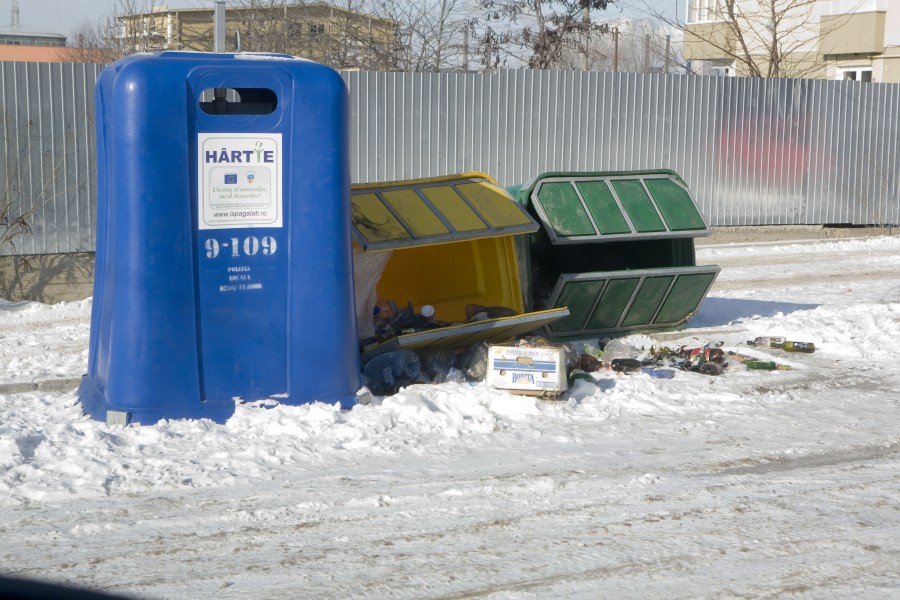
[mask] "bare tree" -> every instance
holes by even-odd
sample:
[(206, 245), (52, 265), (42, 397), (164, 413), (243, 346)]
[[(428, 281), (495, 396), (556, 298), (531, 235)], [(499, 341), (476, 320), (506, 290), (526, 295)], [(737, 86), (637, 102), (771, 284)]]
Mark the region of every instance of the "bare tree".
[(479, 44), (483, 64), (487, 69), (505, 65), (510, 57), (524, 58), (527, 54), (527, 65), (532, 68), (541, 69), (559, 67), (567, 49), (573, 49), (584, 56), (588, 54), (588, 45), (592, 35), (603, 34), (609, 31), (607, 23), (594, 23), (590, 16), (591, 10), (605, 10), (614, 0), (478, 0), (483, 16), (478, 24)]
[(291, 53), (292, 46), (305, 42), (309, 33), (302, 18), (298, 15), (296, 10), (288, 10), (289, 5), (293, 7), (304, 6), (304, 2), (286, 2), (282, 0), (235, 0), (230, 3), (230, 8), (237, 9), (226, 12), (228, 29), (238, 32), (234, 40), (240, 39), (240, 50), (254, 52)]
[[(372, 12), (372, 0), (229, 0), (226, 15), (228, 38), (226, 45), (227, 50), (293, 54), (310, 58), (339, 68), (396, 69), (396, 22), (376, 17)], [(77, 28), (72, 38), (74, 44), (80, 47), (86, 61), (108, 62), (136, 52), (165, 49), (202, 51), (212, 49), (214, 32), (208, 11), (187, 11), (179, 15), (177, 41), (169, 40), (165, 12), (158, 3), (147, 0), (116, 0), (111, 14), (96, 24), (86, 23)]]
[[(84, 62), (109, 63), (133, 53), (146, 51), (152, 48), (151, 27), (149, 16), (158, 4), (148, 0), (115, 0), (109, 13), (95, 22), (86, 21), (75, 27), (69, 36), (69, 43), (78, 59)], [(121, 18), (125, 16), (145, 14), (149, 17), (126, 27)]]
[(401, 38), (398, 45), (402, 49), (397, 54), (398, 69), (410, 71), (436, 71), (467, 68), (469, 30), (471, 19), (462, 0), (374, 0), (374, 9), (377, 14), (398, 23)]
[(70, 54), (77, 62), (106, 64), (114, 61), (120, 57), (111, 44), (115, 37), (115, 28), (111, 27), (109, 19), (105, 18), (96, 22), (84, 21), (69, 33), (67, 42), (70, 47)]
[[(57, 183), (63, 175), (64, 160), (48, 165), (48, 169), (39, 180), (33, 176), (29, 159), (17, 156), (7, 155), (6, 164), (0, 166), (1, 177), (0, 182), (0, 255), (5, 255), (10, 249), (15, 255), (17, 239), (32, 233), (32, 222), (36, 213), (46, 205), (55, 201), (66, 193), (57, 190)], [(29, 143), (25, 155), (31, 152)]]
[[(326, 62), (338, 68), (382, 69), (389, 70), (396, 68), (396, 60), (395, 56), (397, 39), (394, 31), (390, 35), (391, 39), (388, 44), (386, 38), (385, 22), (372, 14), (372, 7), (367, 0), (332, 0), (331, 16), (329, 22), (330, 34), (328, 40), (329, 53)], [(393, 30), (396, 26), (394, 22), (389, 20), (392, 24), (388, 27)]]
[(845, 23), (845, 19), (820, 20), (818, 9), (822, 6), (818, 0), (687, 0), (691, 14), (690, 19), (666, 16), (647, 0), (641, 0), (647, 12), (672, 27), (683, 32), (686, 58), (701, 55), (732, 65), (739, 75), (754, 77), (807, 77), (821, 74), (822, 66), (819, 56), (825, 52), (817, 43), (823, 36), (835, 31)]
[(15, 251), (15, 240), (21, 236), (31, 232), (31, 228), (29, 220), (37, 209), (33, 208), (19, 214), (14, 214), (11, 200), (5, 200), (0, 200), (0, 251), (9, 246)]
[[(603, 33), (592, 31), (587, 44), (570, 43), (566, 45), (560, 58), (558, 66), (564, 69), (583, 69), (601, 71), (641, 72), (668, 73), (683, 69), (683, 62), (671, 43), (671, 37), (667, 29), (658, 22), (647, 19), (619, 19), (607, 23), (607, 29)], [(581, 36), (580, 32), (572, 35)]]

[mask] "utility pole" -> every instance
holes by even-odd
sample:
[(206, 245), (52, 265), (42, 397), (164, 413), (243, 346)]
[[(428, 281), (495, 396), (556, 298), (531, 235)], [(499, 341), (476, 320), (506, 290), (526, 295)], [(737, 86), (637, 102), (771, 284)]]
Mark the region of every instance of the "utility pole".
[(666, 35), (665, 57), (664, 62), (664, 71), (667, 75), (669, 73), (671, 64), (671, 59), (670, 55), (671, 51), (671, 35)]
[(613, 72), (618, 72), (619, 58), (619, 28), (615, 27), (613, 30), (614, 50), (614, 57)]
[(225, 53), (226, 37), (225, 10), (226, 0), (215, 0), (215, 6), (214, 21), (215, 25), (214, 36), (214, 52), (219, 53)]
[(589, 67), (590, 24), (590, 6), (586, 3), (583, 9), (583, 51), (582, 70), (587, 71)]
[(12, 0), (11, 7), (11, 17), (10, 26), (11, 30), (16, 31), (20, 29), (20, 16), (19, 9), (18, 0)]
[(464, 29), (463, 48), (463, 71), (468, 74), (469, 68), (469, 28), (467, 25)]
[(645, 34), (644, 43), (644, 56), (643, 73), (650, 73), (650, 34)]

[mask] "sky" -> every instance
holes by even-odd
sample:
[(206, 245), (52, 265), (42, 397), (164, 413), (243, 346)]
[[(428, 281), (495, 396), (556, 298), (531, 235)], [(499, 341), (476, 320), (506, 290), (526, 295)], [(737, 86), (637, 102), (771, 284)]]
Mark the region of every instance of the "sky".
[[(116, 0), (18, 0), (20, 19), (20, 30), (27, 32), (54, 33), (68, 34), (74, 29), (86, 21), (94, 23), (113, 10)], [(203, 7), (213, 7), (212, 0), (169, 0), (165, 2), (158, 2), (172, 8)], [(9, 30), (11, 23), (11, 10), (12, 0), (0, 0), (0, 30)], [(663, 9), (670, 5), (674, 6), (677, 0), (648, 0)], [(633, 0), (634, 5), (641, 0)], [(619, 12), (613, 9), (609, 12)]]
[[(28, 32), (59, 33), (68, 35), (72, 29), (86, 21), (96, 22), (112, 11), (115, 5), (115, 0), (18, 0), (20, 18), (20, 30)], [(0, 0), (0, 29), (9, 30), (11, 23), (11, 10), (12, 0)], [(171, 8), (212, 6), (213, 2), (202, 0), (171, 0), (164, 3)]]

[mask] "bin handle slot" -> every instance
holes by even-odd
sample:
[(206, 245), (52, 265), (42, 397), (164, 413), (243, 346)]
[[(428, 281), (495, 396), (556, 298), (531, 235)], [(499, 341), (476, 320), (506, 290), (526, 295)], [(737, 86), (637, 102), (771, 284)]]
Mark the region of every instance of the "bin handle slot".
[(273, 90), (266, 88), (209, 88), (204, 90), (200, 96), (199, 104), (202, 111), (207, 114), (214, 115), (263, 115), (270, 114), (276, 110), (278, 103), (278, 98)]

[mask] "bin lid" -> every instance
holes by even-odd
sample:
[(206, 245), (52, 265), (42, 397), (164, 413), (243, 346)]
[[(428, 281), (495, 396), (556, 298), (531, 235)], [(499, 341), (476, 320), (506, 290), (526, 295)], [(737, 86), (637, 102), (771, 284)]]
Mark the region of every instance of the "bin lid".
[(361, 357), (364, 362), (379, 354), (398, 349), (440, 349), (461, 351), (480, 341), (491, 343), (511, 341), (517, 337), (540, 328), (569, 315), (569, 309), (562, 307), (514, 316), (490, 319), (402, 335), (386, 341), (364, 352)]
[(442, 177), (362, 184), (351, 186), (352, 230), (353, 238), (363, 250), (374, 251), (536, 232), (540, 228), (524, 208), (520, 205), (488, 175), (480, 172), (468, 172)]
[(547, 302), (546, 307), (567, 306), (570, 315), (546, 326), (549, 337), (560, 338), (676, 327), (683, 324), (693, 315), (708, 292), (720, 270), (716, 265), (568, 274), (561, 274)]
[(517, 190), (518, 200), (532, 209), (542, 223), (553, 244), (595, 243), (605, 241), (645, 239), (649, 237), (696, 237), (710, 235), (709, 227), (700, 213), (685, 183), (675, 172), (667, 170), (653, 171), (544, 173)]

